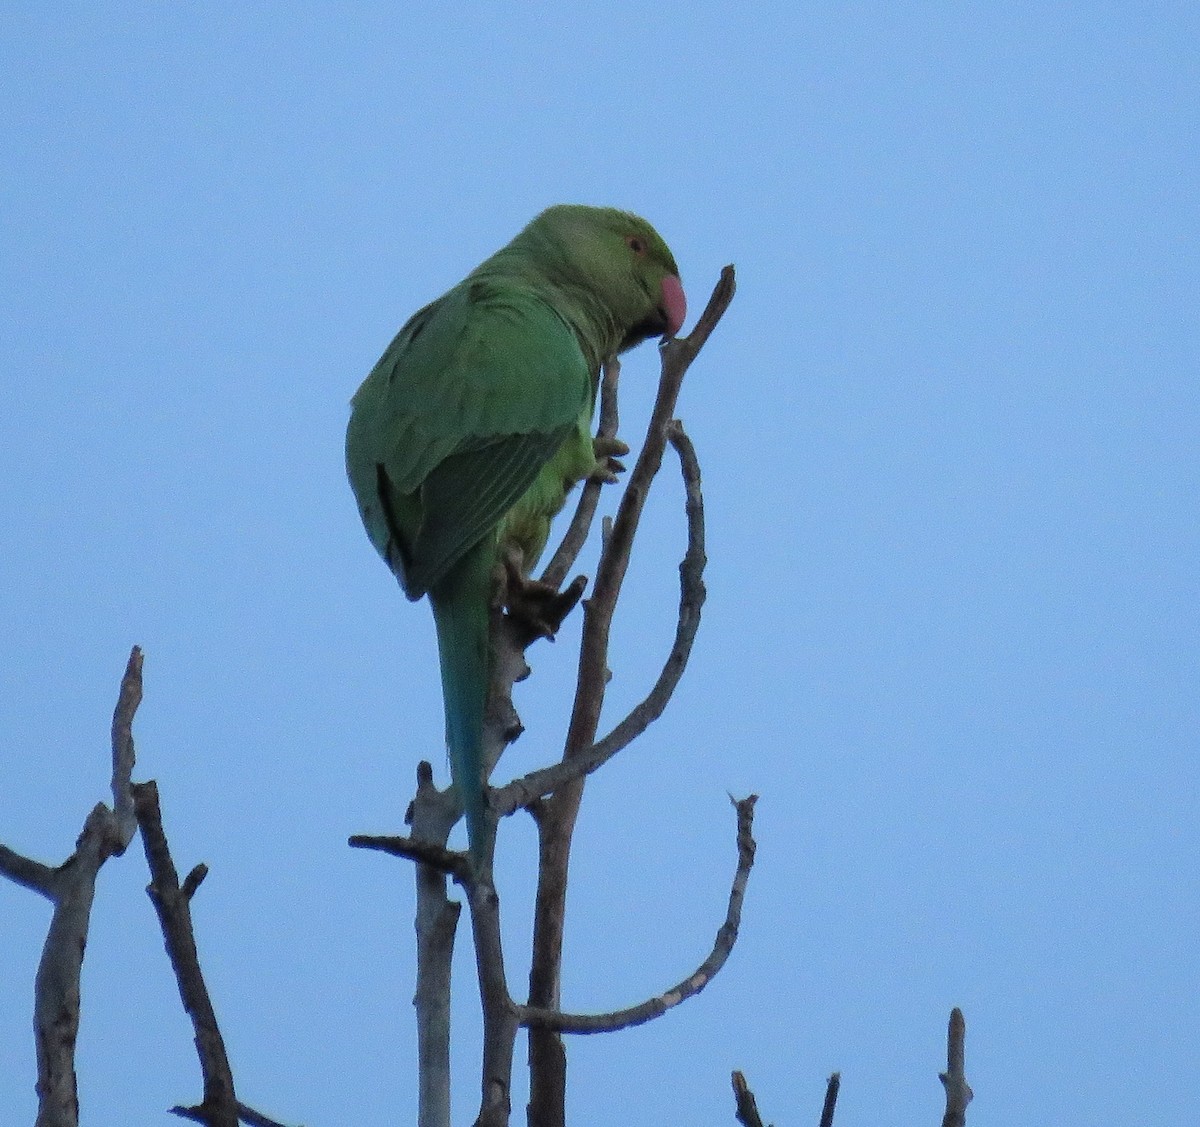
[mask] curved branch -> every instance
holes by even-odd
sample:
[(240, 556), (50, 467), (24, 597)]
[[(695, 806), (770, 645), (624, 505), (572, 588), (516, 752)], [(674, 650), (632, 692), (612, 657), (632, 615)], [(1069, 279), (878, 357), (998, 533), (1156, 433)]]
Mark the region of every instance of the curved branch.
[(754, 859), (756, 844), (752, 835), (753, 814), (757, 796), (752, 795), (744, 799), (733, 801), (737, 814), (738, 864), (730, 892), (726, 918), (718, 931), (711, 953), (691, 975), (666, 992), (632, 1007), (610, 1013), (584, 1015), (531, 1007), (519, 1007), (518, 1012), (521, 1026), (563, 1033), (587, 1034), (614, 1031), (642, 1024), (660, 1016), (702, 990), (724, 966), (736, 942), (746, 887)]
[(684, 558), (680, 565), (680, 601), (676, 632), (672, 647), (658, 679), (648, 695), (607, 735), (597, 742), (590, 751), (606, 760), (640, 736), (664, 711), (685, 670), (700, 622), (701, 609), (707, 595), (702, 575), (706, 564), (704, 511), (699, 466), (694, 447), (678, 419), (669, 422), (666, 437), (679, 456), (685, 488), (688, 542)]
[(498, 817), (506, 816), (595, 771), (635, 739), (663, 713), (686, 667), (699, 625), (701, 609), (706, 597), (703, 574), (706, 561), (703, 499), (700, 486), (700, 469), (694, 447), (678, 420), (671, 420), (667, 433), (668, 440), (679, 456), (686, 494), (687, 549), (680, 567), (680, 601), (674, 642), (656, 682), (644, 699), (605, 737), (580, 754), (543, 769), (536, 770), (493, 791), (491, 800)]

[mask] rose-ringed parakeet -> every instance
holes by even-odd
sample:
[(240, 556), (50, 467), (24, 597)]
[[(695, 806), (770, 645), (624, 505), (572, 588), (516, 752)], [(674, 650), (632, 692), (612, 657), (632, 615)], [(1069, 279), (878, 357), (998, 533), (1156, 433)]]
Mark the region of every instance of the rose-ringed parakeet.
[(471, 854), (480, 857), (484, 840), (483, 718), (489, 679), (489, 622), (494, 568), (508, 562), (510, 614), (520, 610), (513, 588), (522, 586), (546, 544), (550, 522), (577, 481), (606, 470), (610, 450), (596, 451), (590, 430), (601, 365), (608, 358), (654, 335), (677, 333), (685, 316), (685, 299), (673, 255), (656, 231), (638, 216), (614, 209), (564, 205), (549, 208), (456, 286), (409, 318), (355, 395), (345, 443), (348, 474), (370, 539), (412, 601), (428, 594), (435, 615), (451, 773), (466, 815)]

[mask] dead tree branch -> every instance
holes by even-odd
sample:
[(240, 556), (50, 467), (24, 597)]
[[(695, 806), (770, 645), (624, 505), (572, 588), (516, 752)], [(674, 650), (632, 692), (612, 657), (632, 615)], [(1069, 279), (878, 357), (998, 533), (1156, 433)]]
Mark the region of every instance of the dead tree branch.
[(198, 867), (181, 887), (163, 828), (156, 782), (133, 785), (133, 802), (152, 879), (147, 891), (158, 915), (168, 956), (175, 974), (182, 1002), (192, 1022), (203, 1079), (203, 1099), (199, 1106), (188, 1108), (176, 1107), (171, 1111), (213, 1127), (237, 1127), (239, 1116), (232, 1075), (223, 1040), (200, 968), (190, 913), (190, 898), (204, 877)]
[(836, 1104), (840, 1088), (840, 1073), (834, 1071), (828, 1079), (825, 1098), (819, 1123), (819, 1127), (832, 1127)]
[(114, 810), (99, 802), (88, 815), (72, 856), (55, 869), (0, 846), (0, 872), (21, 885), (45, 896), (55, 905), (35, 980), (34, 1021), (38, 1078), (36, 1085), (39, 1105), (36, 1127), (77, 1127), (79, 1113), (74, 1057), (80, 1017), (80, 977), (99, 868), (111, 856), (123, 854), (137, 827), (131, 816), (130, 778), (135, 761), (132, 722), (141, 699), (142, 651), (133, 647), (123, 676), (112, 723), (112, 787)]
[(254, 1127), (283, 1127), (274, 1120), (237, 1100), (229, 1060), (200, 966), (190, 909), (191, 900), (209, 872), (204, 864), (195, 865), (181, 884), (163, 827), (157, 785), (153, 780), (131, 786), (132, 808), (140, 830), (151, 878), (147, 891), (159, 918), (167, 954), (174, 972), (183, 1005), (192, 1022), (203, 1081), (203, 1102), (194, 1106), (174, 1106), (171, 1113), (211, 1127), (236, 1127), (239, 1121)]
[(966, 1080), (965, 1071), (965, 1020), (961, 1010), (955, 1006), (949, 1018), (947, 1041), (947, 1071), (938, 1074), (945, 1090), (946, 1106), (942, 1127), (966, 1127), (966, 1110), (973, 1097), (973, 1092)]
[(675, 637), (658, 679), (648, 694), (608, 735), (578, 755), (532, 772), (492, 792), (492, 804), (498, 817), (502, 817), (594, 772), (641, 734), (664, 710), (686, 667), (699, 625), (701, 611), (706, 595), (702, 573), (706, 562), (703, 498), (700, 489), (700, 471), (694, 447), (678, 420), (671, 420), (666, 437), (679, 455), (686, 493), (687, 549), (680, 567), (680, 597)]
[[(604, 482), (596, 477), (583, 484), (575, 513), (558, 547), (543, 572), (540, 580), (556, 588), (561, 586), (585, 545), (592, 525)], [(596, 439), (603, 441), (616, 439), (619, 423), (619, 414), (617, 393), (620, 369), (620, 362), (614, 357), (605, 362), (600, 388), (600, 409)]]
[[(758, 1110), (756, 1100), (742, 1072), (735, 1070), (732, 1074), (732, 1084), (735, 1096), (735, 1117), (745, 1127), (764, 1127), (763, 1121)], [(840, 1073), (834, 1072), (828, 1079), (824, 1101), (818, 1127), (832, 1127), (836, 1103), (840, 1087)]]
[[(607, 654), (612, 619), (649, 488), (661, 464), (684, 374), (732, 301), (735, 287), (734, 269), (726, 266), (701, 318), (689, 337), (667, 341), (661, 346), (662, 370), (658, 393), (644, 443), (621, 499), (612, 529), (603, 548), (591, 597), (586, 602), (576, 693), (563, 758), (569, 760), (584, 755), (594, 743), (608, 678)], [(582, 778), (561, 786), (551, 797), (532, 806), (539, 829), (539, 880), (535, 908), (534, 943), (528, 1006), (532, 1009), (559, 1011), (562, 950), (570, 845), (583, 787)], [(550, 1029), (530, 1030), (530, 1086), (529, 1121), (543, 1127), (562, 1127), (564, 1112), (566, 1059), (559, 1034)]]
[[(285, 1125), (238, 1101), (237, 1110), (239, 1121), (249, 1127), (285, 1127)], [(183, 1107), (177, 1106), (170, 1109), (173, 1114), (185, 1119), (204, 1124), (208, 1123), (207, 1113), (201, 1107)]]
[(471, 876), (470, 862), (467, 854), (405, 835), (358, 835), (350, 836), (347, 843), (352, 847), (377, 851), (408, 859), (430, 868), (442, 875), (451, 877), (465, 885)]
[(730, 892), (726, 917), (717, 934), (712, 951), (693, 973), (666, 992), (632, 1007), (610, 1013), (586, 1015), (523, 1007), (518, 1010), (521, 1026), (563, 1033), (586, 1034), (617, 1031), (650, 1021), (699, 993), (724, 966), (736, 942), (746, 887), (755, 856), (756, 844), (752, 836), (753, 814), (757, 796), (752, 795), (745, 799), (732, 801), (737, 813), (738, 864)]
[[(418, 1042), (418, 1127), (449, 1127), (451, 1108), (451, 1080), (450, 1065), (452, 956), (462, 904), (449, 900), (446, 876), (455, 872), (428, 859), (419, 859), (416, 874), (416, 925), (417, 947), (416, 987), (414, 997)], [(429, 851), (439, 851), (466, 864), (466, 858), (446, 849), (447, 838), (460, 813), (453, 791), (440, 792), (433, 783), (432, 764), (422, 760), (417, 767), (417, 794), (405, 817), (411, 828), (411, 840)]]
[(742, 1072), (734, 1070), (731, 1077), (735, 1098), (735, 1114), (738, 1121), (745, 1127), (765, 1127), (757, 1108), (756, 1100)]

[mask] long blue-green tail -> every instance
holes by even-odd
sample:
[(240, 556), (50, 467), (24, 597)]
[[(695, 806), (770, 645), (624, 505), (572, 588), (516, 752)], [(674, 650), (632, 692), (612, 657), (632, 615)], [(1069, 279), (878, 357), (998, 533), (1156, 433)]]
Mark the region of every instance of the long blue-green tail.
[(483, 748), (483, 724), (489, 676), (489, 611), (492, 553), (481, 544), (471, 551), (429, 592), (437, 633), (445, 712), (445, 728), (452, 778), (464, 806), (471, 856), (478, 862), (484, 857), (487, 828), (484, 809)]

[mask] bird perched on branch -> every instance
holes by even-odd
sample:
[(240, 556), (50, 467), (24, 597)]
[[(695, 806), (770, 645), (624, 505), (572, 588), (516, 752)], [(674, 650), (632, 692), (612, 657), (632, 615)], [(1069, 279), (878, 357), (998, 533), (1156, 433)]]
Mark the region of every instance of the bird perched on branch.
[(466, 815), (471, 854), (478, 860), (484, 843), (483, 719), (489, 680), (489, 627), (495, 574), (506, 573), (505, 607), (530, 628), (530, 635), (552, 635), (573, 602), (528, 577), (547, 542), (551, 520), (576, 482), (591, 476), (611, 477), (610, 456), (627, 451), (622, 443), (592, 439), (591, 423), (602, 362), (652, 336), (678, 332), (687, 308), (676, 262), (664, 241), (645, 220), (621, 210), (562, 204), (549, 208), (451, 290), (410, 317), (354, 396), (346, 440), (347, 470), (368, 535), (410, 600), (428, 594), (436, 623), (451, 774)]

